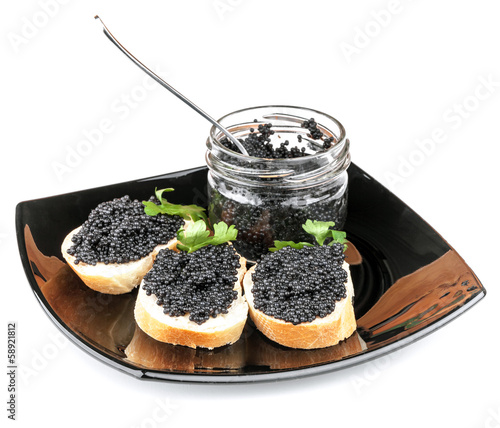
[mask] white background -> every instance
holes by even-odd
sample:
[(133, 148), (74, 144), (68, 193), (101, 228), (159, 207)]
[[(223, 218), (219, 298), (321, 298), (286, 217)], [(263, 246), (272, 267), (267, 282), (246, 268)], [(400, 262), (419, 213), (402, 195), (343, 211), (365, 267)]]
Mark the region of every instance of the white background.
[[(2, 186), (0, 229), (0, 255), (4, 294), (1, 300), (4, 365), (7, 321), (18, 322), (19, 364), (31, 370), (29, 376), (18, 375), (18, 425), (138, 427), (231, 423), (235, 426), (265, 426), (275, 423), (312, 426), (324, 420), (329, 426), (406, 426), (500, 427), (498, 328), (498, 164), (500, 89), (500, 4), (493, 0), (457, 1), (406, 0), (348, 1), (308, 0), (83, 1), (27, 0), (0, 5)], [(98, 13), (117, 38), (133, 53), (215, 118), (243, 107), (276, 103), (310, 107), (335, 115), (345, 126), (352, 144), (353, 161), (393, 191), (443, 235), (473, 269), (489, 294), (468, 312), (435, 333), (391, 356), (338, 372), (302, 379), (263, 384), (233, 385), (203, 385), (143, 382), (106, 366), (62, 339), (32, 294), (19, 260), (14, 227), (14, 206), (21, 201), (131, 180), (202, 165), (209, 123), (159, 86), (144, 90), (145, 75), (128, 60), (104, 36), (94, 15)], [(69, 165), (67, 155), (101, 125), (104, 119), (110, 129), (85, 156)], [(6, 374), (0, 384), (1, 408), (6, 408), (8, 379)], [(417, 142), (439, 135), (440, 141)]]

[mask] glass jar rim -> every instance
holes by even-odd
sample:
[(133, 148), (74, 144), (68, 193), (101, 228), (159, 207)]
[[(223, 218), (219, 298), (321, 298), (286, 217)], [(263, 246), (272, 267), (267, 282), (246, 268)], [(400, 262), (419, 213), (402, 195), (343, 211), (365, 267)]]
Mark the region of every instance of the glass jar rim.
[[(339, 134), (335, 139), (335, 143), (328, 149), (312, 154), (308, 154), (306, 157), (310, 161), (323, 157), (327, 154), (339, 150), (339, 146), (342, 146), (346, 139), (346, 132), (344, 126), (336, 119), (332, 116), (318, 110), (299, 106), (283, 105), (262, 105), (247, 108), (243, 108), (229, 113), (218, 119), (219, 123), (232, 116), (242, 113), (260, 109), (295, 109), (323, 116), (334, 123), (339, 128)], [(261, 158), (243, 154), (229, 149), (219, 142), (218, 137), (225, 135), (213, 125), (210, 130), (209, 138), (211, 142), (216, 142), (218, 148), (221, 152), (234, 158), (240, 161), (248, 160), (252, 161), (263, 160), (270, 163), (280, 164), (284, 162), (293, 164), (304, 162), (304, 157), (290, 158), (283, 159)], [(307, 118), (302, 119), (307, 121)]]

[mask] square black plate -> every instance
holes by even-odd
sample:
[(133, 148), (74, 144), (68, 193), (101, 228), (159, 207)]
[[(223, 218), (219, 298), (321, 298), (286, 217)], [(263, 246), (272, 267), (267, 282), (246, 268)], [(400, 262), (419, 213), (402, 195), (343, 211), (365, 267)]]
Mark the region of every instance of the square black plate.
[(65, 236), (84, 221), (98, 203), (126, 195), (141, 200), (147, 199), (156, 188), (173, 187), (172, 202), (207, 206), (207, 167), (202, 167), (134, 181), (19, 203), (16, 212), (16, 227), (20, 254), (27, 277), (36, 297), (50, 318), (78, 346), (103, 362), (139, 378), (197, 382), (252, 382), (282, 379), (322, 373), (355, 365), (405, 346), (441, 327), (485, 297), (486, 291), (470, 268), (436, 231), (399, 199), (353, 163), (349, 168), (349, 188), (348, 217), (345, 227), (348, 238), (358, 250), (362, 258), (352, 259), (350, 267), (355, 289), (355, 307), (358, 329), (350, 338), (336, 346), (315, 350), (293, 350), (271, 342), (258, 331), (249, 320), (239, 341), (232, 345), (213, 350), (193, 349), (160, 343), (145, 335), (135, 324), (133, 309), (137, 290), (124, 295), (112, 296), (95, 292), (84, 285), (63, 260), (60, 247)]

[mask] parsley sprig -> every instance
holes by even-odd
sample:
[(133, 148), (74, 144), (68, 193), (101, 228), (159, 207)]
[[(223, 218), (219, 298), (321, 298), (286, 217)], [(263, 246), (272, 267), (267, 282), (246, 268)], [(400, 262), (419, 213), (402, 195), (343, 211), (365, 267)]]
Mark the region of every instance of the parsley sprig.
[[(347, 248), (346, 232), (330, 229), (335, 226), (335, 222), (331, 221), (327, 222), (312, 220), (307, 220), (305, 224), (301, 226), (306, 232), (314, 236), (318, 244), (322, 246), (327, 239), (331, 238), (331, 241), (326, 245), (331, 246), (336, 243), (344, 244), (344, 252)], [(306, 246), (313, 247), (313, 244), (306, 242), (280, 241), (274, 241), (274, 246), (269, 249), (270, 252), (278, 251), (285, 247), (289, 246), (293, 248), (300, 249)]]
[(205, 208), (194, 205), (184, 205), (169, 203), (163, 196), (163, 192), (171, 192), (175, 190), (172, 188), (159, 189), (155, 188), (155, 195), (160, 203), (159, 205), (151, 201), (143, 201), (143, 205), (145, 206), (144, 210), (147, 215), (154, 216), (158, 214), (177, 215), (187, 220), (194, 220), (192, 221), (202, 220), (207, 221), (207, 217), (205, 213)]
[(208, 227), (208, 219), (205, 213), (205, 209), (196, 205), (185, 205), (173, 204), (169, 202), (163, 197), (163, 193), (175, 191), (172, 187), (164, 189), (155, 189), (155, 195), (160, 204), (150, 201), (143, 201), (144, 210), (147, 215), (154, 216), (158, 214), (177, 215), (187, 220), (192, 220), (185, 229), (183, 228), (179, 229), (177, 233), (177, 249), (190, 253), (208, 245), (219, 245), (236, 239), (238, 232), (234, 225), (228, 226), (224, 221), (213, 225), (212, 232)]
[(176, 245), (178, 249), (190, 253), (208, 245), (219, 245), (236, 239), (238, 232), (234, 225), (228, 226), (225, 222), (220, 222), (213, 225), (213, 235), (211, 235), (204, 220), (198, 220), (186, 228), (188, 229), (180, 229), (177, 233), (177, 238), (180, 242)]

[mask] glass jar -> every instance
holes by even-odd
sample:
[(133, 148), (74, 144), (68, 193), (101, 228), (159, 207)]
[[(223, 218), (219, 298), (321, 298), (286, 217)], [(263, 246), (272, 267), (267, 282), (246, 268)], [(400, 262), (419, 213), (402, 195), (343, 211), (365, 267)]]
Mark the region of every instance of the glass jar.
[[(239, 230), (235, 247), (247, 260), (256, 261), (273, 245), (275, 240), (313, 242), (313, 238), (301, 228), (306, 220), (334, 221), (336, 229), (343, 229), (347, 212), (347, 168), (350, 164), (349, 141), (345, 136), (345, 130), (341, 123), (332, 117), (321, 112), (306, 108), (287, 106), (262, 106), (235, 111), (218, 120), (231, 134), (242, 141), (262, 125), (271, 124), (274, 134), (270, 136), (270, 143), (276, 147), (288, 140), (286, 147), (296, 147), (307, 155), (300, 157), (281, 159), (271, 159), (244, 155), (228, 148), (221, 142), (226, 138), (222, 132), (213, 126), (207, 141), (206, 161), (209, 168), (208, 176), (209, 216), (212, 224), (221, 221), (234, 226)], [(323, 139), (314, 139), (309, 130), (301, 125), (309, 118), (316, 120), (317, 127), (324, 135)], [(331, 143), (330, 148), (324, 150), (323, 143), (327, 137)]]

